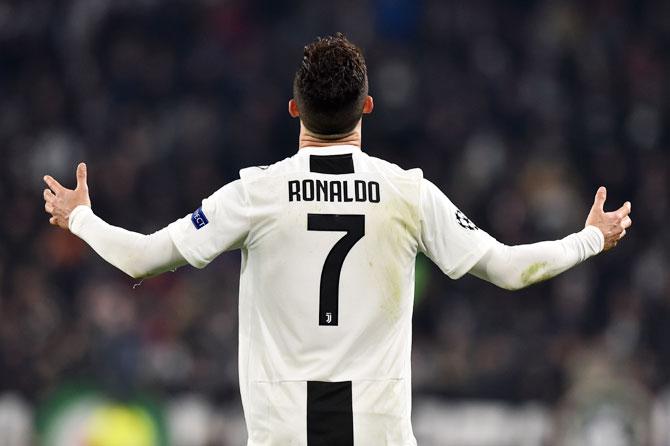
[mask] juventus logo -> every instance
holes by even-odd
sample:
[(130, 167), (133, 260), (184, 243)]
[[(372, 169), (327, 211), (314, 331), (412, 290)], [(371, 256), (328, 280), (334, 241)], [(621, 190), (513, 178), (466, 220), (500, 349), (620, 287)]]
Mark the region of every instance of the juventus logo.
[(331, 312), (327, 312), (326, 315), (326, 321), (329, 325), (332, 321), (332, 314)]

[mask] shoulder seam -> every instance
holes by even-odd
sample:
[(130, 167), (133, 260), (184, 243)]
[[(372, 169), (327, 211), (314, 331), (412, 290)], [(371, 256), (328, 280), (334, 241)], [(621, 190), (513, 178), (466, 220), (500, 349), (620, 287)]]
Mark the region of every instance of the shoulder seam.
[(418, 182), (418, 214), (418, 238), (419, 248), (421, 252), (425, 252), (425, 247), (423, 241), (423, 224), (424, 220), (423, 209), (423, 196), (422, 191), (424, 187), (424, 179), (422, 174)]
[(251, 210), (251, 200), (244, 182), (240, 176), (240, 185), (242, 189), (244, 204), (245, 213), (247, 221), (248, 227), (247, 233), (241, 245), (246, 248), (248, 240), (249, 240), (252, 232), (252, 228), (254, 227), (253, 222)]

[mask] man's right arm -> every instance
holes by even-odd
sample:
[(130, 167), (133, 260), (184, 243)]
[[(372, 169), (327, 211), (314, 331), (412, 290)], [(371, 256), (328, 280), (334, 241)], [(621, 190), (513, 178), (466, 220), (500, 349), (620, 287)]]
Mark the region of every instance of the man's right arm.
[(554, 277), (602, 251), (604, 238), (599, 229), (593, 226), (588, 226), (580, 232), (571, 234), (561, 240), (547, 241), (523, 245), (509, 246), (496, 242), (490, 247), (488, 251), (473, 267), (468, 273), (502, 288), (509, 290), (517, 290)]
[(549, 241), (526, 245), (507, 246), (497, 241), (475, 225), (434, 185), (427, 180), (423, 180), (421, 195), (422, 228), (421, 235), (421, 250), (439, 266), (449, 276), (456, 279), (468, 272), (497, 286), (508, 289), (519, 289), (556, 276), (590, 257), (615, 246), (632, 223), (629, 217), (631, 206), (628, 201), (619, 209), (613, 212), (604, 212), (606, 193), (604, 186), (599, 189), (583, 230), (556, 241)]
[(510, 246), (495, 242), (488, 251), (474, 266), (469, 273), (505, 289), (517, 290), (554, 277), (604, 250), (612, 249), (626, 233), (632, 222), (630, 218), (631, 204), (627, 202), (615, 212), (604, 212), (606, 189), (602, 186), (597, 192), (594, 202), (583, 230), (569, 235), (561, 240), (547, 241), (524, 245)]

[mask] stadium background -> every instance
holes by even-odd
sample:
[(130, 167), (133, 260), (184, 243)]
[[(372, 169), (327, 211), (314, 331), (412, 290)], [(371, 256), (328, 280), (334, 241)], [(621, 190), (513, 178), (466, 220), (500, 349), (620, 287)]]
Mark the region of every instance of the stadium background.
[(420, 167), (480, 226), (508, 245), (558, 238), (581, 228), (597, 185), (608, 185), (610, 208), (632, 200), (634, 226), (621, 246), (551, 281), (512, 294), (469, 277), (453, 283), (426, 259), (419, 259), (414, 334), (414, 424), (420, 445), (486, 446), (579, 445), (595, 446), (670, 445), (670, 279), (669, 275), (670, 3), (664, 0), (513, 0), (501, 1), (388, 0), (306, 1), (0, 0), (0, 360), (0, 443), (7, 446), (44, 445), (125, 446), (217, 446), (242, 444), (244, 432), (237, 382), (236, 315), (239, 253), (224, 255), (202, 272), (189, 267), (136, 285), (70, 235), (49, 226), (41, 197), (44, 172), (72, 185), (76, 161), (87, 160), (94, 210), (111, 223), (148, 233), (197, 208), (199, 200), (236, 177), (239, 167), (273, 162), (295, 152), (298, 126), (285, 111), (303, 45), (318, 36), (341, 30), (365, 50), (376, 110), (364, 123), (364, 150), (408, 167)]

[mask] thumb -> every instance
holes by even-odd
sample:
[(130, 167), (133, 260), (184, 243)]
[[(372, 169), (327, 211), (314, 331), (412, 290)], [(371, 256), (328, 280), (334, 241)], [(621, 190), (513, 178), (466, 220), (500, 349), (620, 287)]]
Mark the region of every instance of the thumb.
[(593, 205), (593, 209), (594, 208), (603, 212), (604, 212), (604, 205), (606, 200), (607, 192), (606, 188), (604, 186), (600, 186), (597, 191), (595, 197)]
[(77, 183), (77, 189), (87, 189), (87, 168), (85, 163), (81, 162), (77, 167), (76, 173)]

